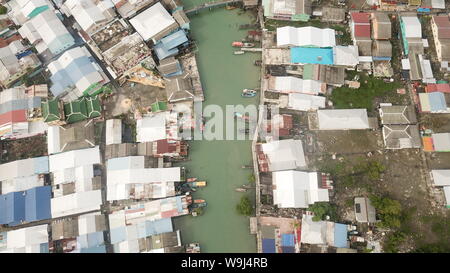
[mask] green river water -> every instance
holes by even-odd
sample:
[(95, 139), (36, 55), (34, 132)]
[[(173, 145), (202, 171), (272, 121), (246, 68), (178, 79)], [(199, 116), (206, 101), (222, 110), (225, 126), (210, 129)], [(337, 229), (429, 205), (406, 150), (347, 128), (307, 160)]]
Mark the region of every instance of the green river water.
[[(255, 193), (253, 189), (246, 193), (236, 192), (235, 188), (248, 183), (248, 177), (253, 171), (249, 169), (242, 169), (241, 166), (252, 164), (251, 147), (251, 141), (190, 141), (190, 160), (183, 164), (189, 171), (189, 176), (208, 181), (207, 187), (199, 190), (194, 194), (194, 198), (206, 199), (208, 206), (202, 215), (197, 217), (187, 216), (174, 218), (174, 227), (181, 230), (183, 243), (200, 242), (202, 252), (214, 253), (221, 252), (256, 252), (256, 237), (249, 232), (249, 218), (238, 214), (235, 208), (243, 194), (248, 194), (253, 201)], [(260, 53), (247, 52), (243, 55), (232, 55), (235, 49), (230, 46), (233, 41), (239, 41), (246, 36), (248, 30), (239, 30), (239, 25), (251, 23), (255, 18), (250, 12), (244, 13), (240, 9), (230, 10), (223, 8), (218, 8), (211, 11), (206, 10), (190, 17), (191, 21), (191, 35), (196, 41), (198, 49), (197, 58), (201, 79), (203, 85), (205, 98), (203, 105), (215, 104), (220, 106), (242, 104), (257, 104), (257, 98), (242, 98), (240, 94), (243, 88), (254, 88), (259, 86), (259, 67), (253, 65), (254, 61), (261, 58)], [(185, 9), (205, 1), (197, 0), (185, 1)]]

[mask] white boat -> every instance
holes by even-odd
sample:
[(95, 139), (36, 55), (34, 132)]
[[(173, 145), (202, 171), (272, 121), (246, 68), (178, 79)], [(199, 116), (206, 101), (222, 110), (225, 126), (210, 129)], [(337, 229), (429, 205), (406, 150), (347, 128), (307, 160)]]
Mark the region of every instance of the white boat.
[(234, 55), (241, 55), (245, 53), (245, 51), (240, 50), (238, 51), (234, 51)]

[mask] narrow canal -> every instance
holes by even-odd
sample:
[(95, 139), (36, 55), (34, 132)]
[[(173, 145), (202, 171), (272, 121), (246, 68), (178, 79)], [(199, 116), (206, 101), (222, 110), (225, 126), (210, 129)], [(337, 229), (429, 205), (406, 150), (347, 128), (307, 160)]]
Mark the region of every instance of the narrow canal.
[[(197, 242), (201, 244), (202, 252), (208, 253), (227, 252), (256, 252), (256, 237), (249, 233), (249, 218), (236, 213), (236, 207), (242, 195), (247, 194), (254, 201), (254, 189), (246, 193), (236, 192), (235, 188), (248, 183), (252, 170), (244, 169), (240, 166), (252, 164), (251, 149), (251, 141), (190, 141), (190, 161), (183, 164), (189, 171), (189, 176), (208, 181), (207, 187), (199, 190), (194, 194), (194, 198), (206, 199), (208, 205), (203, 215), (196, 217), (188, 216), (176, 218), (174, 222), (175, 228), (181, 229), (183, 243)], [(259, 67), (253, 64), (255, 60), (260, 59), (260, 53), (254, 53), (248, 52), (243, 55), (233, 55), (234, 50), (231, 46), (232, 41), (239, 41), (246, 36), (248, 30), (239, 30), (239, 25), (254, 22), (254, 16), (249, 12), (245, 13), (239, 9), (229, 10), (221, 7), (211, 11), (204, 11), (191, 17), (191, 35), (196, 41), (198, 49), (197, 56), (198, 64), (206, 99), (202, 107), (212, 104), (220, 105), (224, 109), (226, 105), (245, 105), (257, 103), (257, 98), (241, 98), (241, 91), (245, 88), (254, 88), (259, 86)], [(183, 1), (186, 9), (202, 2), (198, 0)]]

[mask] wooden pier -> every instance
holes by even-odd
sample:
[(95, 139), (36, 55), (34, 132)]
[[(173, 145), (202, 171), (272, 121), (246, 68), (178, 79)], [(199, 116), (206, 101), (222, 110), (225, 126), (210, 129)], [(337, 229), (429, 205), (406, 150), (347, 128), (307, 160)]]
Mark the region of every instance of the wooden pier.
[(209, 9), (226, 6), (230, 4), (242, 3), (244, 1), (240, 0), (223, 0), (219, 1), (214, 1), (207, 3), (202, 4), (193, 8), (189, 9), (185, 11), (186, 15), (191, 15), (196, 13), (200, 11), (205, 9)]

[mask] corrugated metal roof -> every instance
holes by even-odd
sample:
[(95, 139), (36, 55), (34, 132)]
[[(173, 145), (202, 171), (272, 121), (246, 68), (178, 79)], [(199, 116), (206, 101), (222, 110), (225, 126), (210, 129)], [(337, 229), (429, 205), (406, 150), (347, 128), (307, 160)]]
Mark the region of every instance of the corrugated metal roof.
[(276, 253), (275, 243), (275, 239), (262, 239), (262, 249), (263, 253)]
[(334, 246), (337, 247), (343, 248), (348, 247), (347, 236), (348, 232), (347, 231), (347, 227), (345, 224), (335, 223), (334, 226)]

